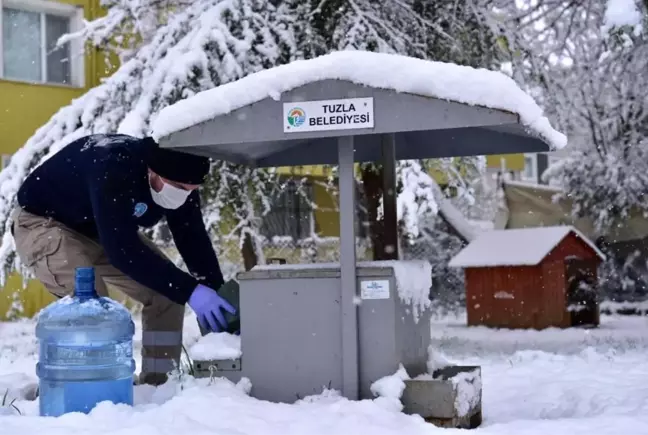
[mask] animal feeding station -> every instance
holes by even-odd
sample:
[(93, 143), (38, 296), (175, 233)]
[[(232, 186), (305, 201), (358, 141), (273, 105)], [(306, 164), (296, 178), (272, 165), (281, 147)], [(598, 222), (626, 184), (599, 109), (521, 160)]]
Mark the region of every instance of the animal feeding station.
[(225, 377), (235, 382), (244, 377), (252, 382), (251, 396), (277, 402), (292, 402), (328, 388), (340, 391), (348, 399), (372, 398), (371, 384), (379, 379), (396, 373), (401, 364), (412, 378), (426, 373), (430, 340), (429, 294), (432, 274), (428, 262), (393, 261), (356, 263), (354, 162), (381, 162), (393, 188), (385, 190), (385, 212), (395, 214), (395, 195), (395, 160), (493, 154), (545, 152), (565, 146), (565, 137), (553, 129), (536, 104), (511, 79), (500, 73), (394, 55), (355, 51), (344, 51), (268, 69), (180, 101), (160, 112), (153, 125), (154, 136), (161, 146), (253, 167), (269, 167), (334, 164), (339, 166), (340, 262), (334, 264), (264, 265), (238, 275), (240, 288), (241, 354), (237, 359), (195, 362), (199, 371), (209, 365)]

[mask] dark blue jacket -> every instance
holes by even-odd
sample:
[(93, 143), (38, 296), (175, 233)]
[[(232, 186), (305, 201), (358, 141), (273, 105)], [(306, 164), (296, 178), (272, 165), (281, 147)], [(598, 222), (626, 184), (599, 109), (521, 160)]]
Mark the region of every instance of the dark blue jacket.
[[(112, 265), (136, 281), (180, 304), (185, 304), (195, 287), (201, 283), (218, 290), (223, 283), (222, 272), (203, 222), (198, 191), (194, 191), (183, 206), (175, 210), (164, 209), (152, 201), (148, 179), (147, 155), (152, 145), (129, 136), (117, 135), (96, 135), (79, 139), (66, 146), (33, 171), (25, 180), (18, 193), (17, 201), (29, 213), (51, 218), (80, 233), (99, 242), (103, 247)], [(165, 216), (177, 248), (191, 274), (186, 273), (167, 260), (162, 258), (143, 243), (138, 234), (139, 227), (152, 227)]]

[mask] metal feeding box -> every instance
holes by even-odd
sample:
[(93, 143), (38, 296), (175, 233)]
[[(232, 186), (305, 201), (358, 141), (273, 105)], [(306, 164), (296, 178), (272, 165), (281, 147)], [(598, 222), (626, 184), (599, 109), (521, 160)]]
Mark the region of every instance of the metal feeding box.
[[(324, 385), (339, 389), (349, 400), (367, 396), (370, 379), (395, 373), (397, 361), (409, 367), (413, 376), (424, 366), (429, 324), (424, 314), (418, 323), (408, 323), (407, 308), (395, 293), (394, 267), (358, 267), (356, 263), (355, 191), (354, 162), (380, 162), (384, 170), (384, 220), (393, 228), (397, 223), (395, 160), (515, 153), (544, 152), (564, 146), (565, 137), (551, 128), (539, 107), (510, 78), (495, 72), (381, 53), (344, 51), (265, 70), (183, 100), (162, 111), (153, 124), (153, 136), (161, 146), (253, 167), (266, 167), (337, 164), (340, 218), (340, 264), (326, 268), (286, 266), (273, 270), (254, 270), (240, 276), (242, 358), (239, 371), (236, 363), (217, 363), (220, 374), (236, 379), (243, 374), (253, 380), (252, 395), (273, 400), (290, 400), (319, 391)], [(362, 299), (362, 294), (386, 295), (389, 286), (389, 298)], [(196, 369), (203, 373), (204, 364), (197, 362)]]
[[(215, 372), (209, 366), (216, 364), (217, 375), (237, 381), (243, 376), (252, 381), (252, 395), (260, 399), (281, 402), (291, 402), (309, 395), (320, 394), (326, 387), (341, 391), (345, 390), (344, 365), (353, 363), (344, 357), (343, 344), (340, 267), (334, 264), (264, 266), (239, 275), (241, 314), (241, 357), (239, 361), (197, 361), (198, 376), (208, 376)], [(429, 264), (421, 262), (373, 262), (357, 264), (356, 283), (361, 292), (356, 303), (358, 310), (358, 379), (360, 398), (372, 398), (371, 384), (382, 377), (395, 373), (401, 363), (412, 377), (425, 373), (430, 340), (429, 311), (425, 310), (430, 278)]]

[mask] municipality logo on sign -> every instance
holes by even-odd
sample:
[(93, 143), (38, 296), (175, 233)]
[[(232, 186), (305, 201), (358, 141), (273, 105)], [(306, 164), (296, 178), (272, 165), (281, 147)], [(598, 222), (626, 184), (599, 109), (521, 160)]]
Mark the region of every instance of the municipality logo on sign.
[(283, 103), (284, 133), (298, 133), (320, 131), (329, 131), (355, 129), (369, 129), (374, 128), (374, 113), (372, 96), (363, 98), (355, 98), (332, 100), (306, 101)]
[(299, 127), (303, 125), (306, 121), (306, 115), (304, 110), (298, 107), (296, 107), (291, 109), (288, 113), (288, 122), (290, 126), (295, 127)]

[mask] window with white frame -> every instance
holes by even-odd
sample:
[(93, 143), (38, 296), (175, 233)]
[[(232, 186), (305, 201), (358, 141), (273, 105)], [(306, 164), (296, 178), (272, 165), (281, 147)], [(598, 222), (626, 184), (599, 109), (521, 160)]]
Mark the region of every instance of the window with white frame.
[(83, 8), (47, 0), (0, 0), (0, 7), (2, 14), (0, 21), (0, 78), (39, 83), (66, 85), (84, 87), (84, 66), (83, 47), (77, 42), (69, 42), (57, 49), (56, 45), (58, 40), (62, 36), (78, 30), (82, 22)]
[(537, 157), (535, 154), (525, 154), (524, 159), (524, 168), (521, 175), (522, 180), (526, 181), (537, 182), (538, 178)]

